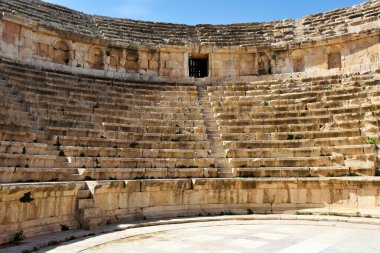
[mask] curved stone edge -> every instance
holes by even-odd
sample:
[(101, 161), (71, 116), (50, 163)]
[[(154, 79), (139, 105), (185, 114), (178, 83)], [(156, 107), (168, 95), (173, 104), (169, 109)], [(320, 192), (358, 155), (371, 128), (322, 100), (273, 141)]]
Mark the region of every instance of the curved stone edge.
[(337, 223), (356, 224), (380, 226), (380, 219), (336, 216), (304, 215), (276, 214), (270, 215), (236, 215), (224, 216), (202, 217), (183, 218), (140, 221), (130, 223), (126, 223), (114, 225), (109, 225), (105, 227), (89, 231), (90, 230), (75, 230), (66, 232), (62, 232), (41, 236), (33, 237), (27, 240), (21, 245), (0, 249), (0, 253), (33, 252), (44, 248), (56, 246), (60, 244), (76, 240), (99, 235), (129, 230), (138, 228), (180, 224), (199, 223), (227, 221), (287, 221), (318, 222)]
[[(96, 228), (108, 224), (118, 224), (131, 221), (142, 220), (162, 219), (233, 214), (239, 215), (252, 214), (334, 214), (355, 216), (359, 214), (371, 217), (380, 218), (379, 206), (380, 200), (379, 190), (380, 180), (374, 177), (357, 177), (336, 179), (304, 178), (236, 179), (190, 179), (156, 180), (108, 181), (93, 181), (83, 182), (31, 184), (0, 184), (0, 221), (2, 221), (0, 239), (5, 243), (15, 240), (14, 236), (22, 231), (28, 237), (57, 232), (68, 229), (87, 228)], [(33, 199), (26, 203), (20, 199), (27, 194)]]

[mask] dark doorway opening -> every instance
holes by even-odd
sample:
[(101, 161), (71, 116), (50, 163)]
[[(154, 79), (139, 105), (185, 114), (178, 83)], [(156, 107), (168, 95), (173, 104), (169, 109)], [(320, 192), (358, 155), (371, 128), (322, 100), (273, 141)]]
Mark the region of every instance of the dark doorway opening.
[(200, 78), (207, 77), (208, 75), (208, 59), (190, 59), (189, 62), (189, 76), (191, 77)]

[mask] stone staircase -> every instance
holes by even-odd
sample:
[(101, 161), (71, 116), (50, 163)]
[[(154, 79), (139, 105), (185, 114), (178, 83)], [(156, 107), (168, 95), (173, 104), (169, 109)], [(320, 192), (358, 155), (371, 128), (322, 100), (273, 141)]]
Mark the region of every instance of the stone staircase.
[(197, 90), (198, 98), (206, 127), (206, 131), (210, 145), (211, 157), (215, 159), (215, 166), (221, 170), (220, 177), (232, 177), (233, 173), (229, 167), (228, 158), (227, 160), (225, 151), (216, 120), (214, 116), (214, 112), (212, 108), (211, 103), (208, 96), (207, 88), (203, 85), (197, 85)]
[(92, 229), (94, 228), (105, 224), (105, 222), (103, 218), (101, 218), (100, 211), (100, 209), (96, 207), (94, 202), (93, 195), (90, 190), (87, 183), (79, 190), (77, 197), (78, 196), (77, 200), (78, 220), (80, 224), (81, 228), (88, 229)]

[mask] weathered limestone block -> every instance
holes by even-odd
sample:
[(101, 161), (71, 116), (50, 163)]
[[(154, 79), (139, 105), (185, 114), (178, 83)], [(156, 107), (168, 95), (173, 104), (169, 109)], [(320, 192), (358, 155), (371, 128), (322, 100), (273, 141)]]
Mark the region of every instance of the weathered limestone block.
[(2, 34), (2, 38), (6, 43), (16, 45), (16, 41), (17, 42), (21, 32), (21, 26), (17, 24), (10, 22), (4, 22), (3, 30)]

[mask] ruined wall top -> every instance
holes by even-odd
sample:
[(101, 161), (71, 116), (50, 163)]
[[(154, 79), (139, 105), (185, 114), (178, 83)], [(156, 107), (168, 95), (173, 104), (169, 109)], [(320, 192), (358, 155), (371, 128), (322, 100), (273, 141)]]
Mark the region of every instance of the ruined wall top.
[[(112, 18), (86, 14), (63, 7), (38, 0), (1, 0), (0, 5), (0, 11), (23, 17), (29, 20), (36, 21), (40, 25), (57, 30), (97, 39), (101, 39), (116, 43), (140, 45), (181, 45), (208, 44), (218, 46), (229, 46), (250, 45), (259, 47), (272, 46), (278, 44), (294, 44), (334, 38), (354, 33), (365, 32), (354, 28), (360, 25), (380, 20), (380, 0), (369, 1), (361, 4), (346, 8), (337, 9), (329, 12), (311, 15), (297, 20), (290, 19), (281, 21), (254, 23), (246, 23), (227, 25), (198, 25), (194, 26), (168, 23), (161, 23)], [(378, 25), (376, 29), (380, 29)]]

